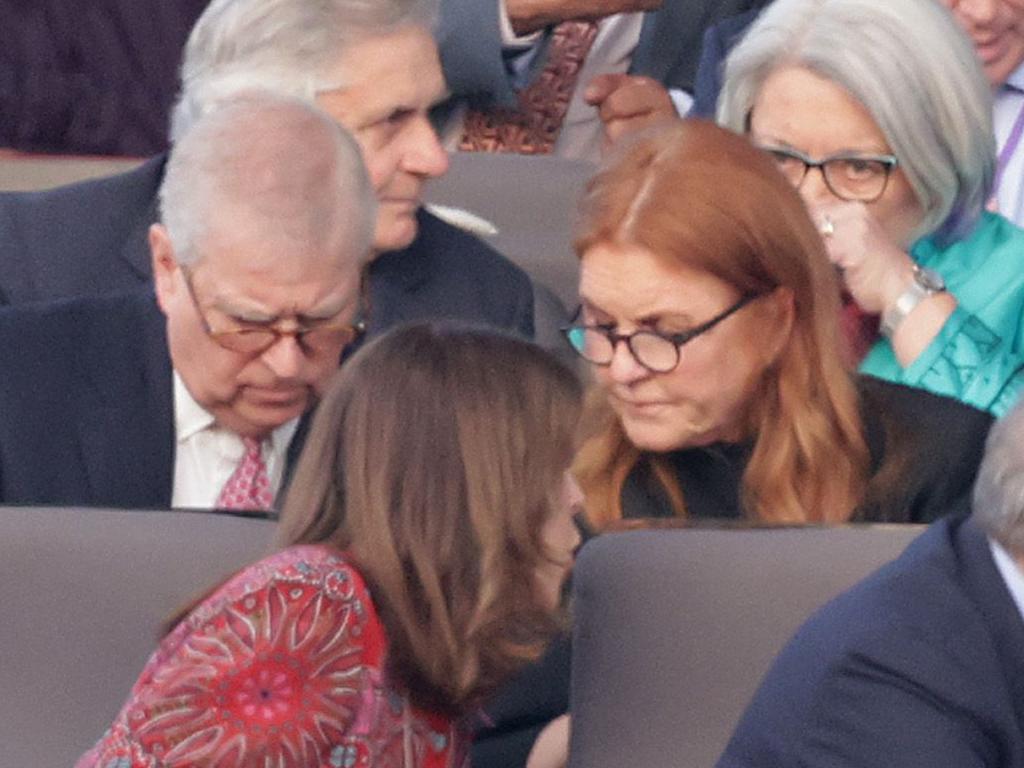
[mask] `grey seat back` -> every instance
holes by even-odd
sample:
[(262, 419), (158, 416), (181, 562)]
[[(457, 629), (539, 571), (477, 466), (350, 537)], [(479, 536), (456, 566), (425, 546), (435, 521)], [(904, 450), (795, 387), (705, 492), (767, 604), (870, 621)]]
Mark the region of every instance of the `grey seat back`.
[(820, 605), (898, 555), (923, 526), (865, 526), (734, 530), (684, 529), (631, 531), (600, 536), (583, 547), (574, 572), (574, 620), (571, 707), (573, 717), (570, 768), (710, 768), (714, 764), (771, 661), (800, 624)]
[(206, 512), (33, 508), (0, 508), (0, 741), (3, 766), (70, 766), (99, 737), (114, 718), (157, 641), (157, 628), (172, 612), (243, 565), (259, 559), (270, 550), (275, 526), (270, 520)]
[(482, 217), (497, 229), (496, 233), (484, 237), (487, 242), (523, 269), (535, 280), (547, 286), (571, 313), (577, 303), (579, 264), (572, 247), (572, 229), (580, 196), (595, 167), (589, 162), (551, 156), (529, 156), (512, 153), (456, 152), (450, 156), (450, 169), (443, 177), (431, 181), (424, 190), (425, 202), (462, 209)]

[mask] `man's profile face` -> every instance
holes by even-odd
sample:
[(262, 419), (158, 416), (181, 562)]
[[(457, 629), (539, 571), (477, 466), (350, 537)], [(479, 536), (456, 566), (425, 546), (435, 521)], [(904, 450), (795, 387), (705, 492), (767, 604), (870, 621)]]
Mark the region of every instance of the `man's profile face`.
[(1007, 79), (1024, 61), (1024, 0), (944, 0), (959, 23), (969, 35), (982, 64), (987, 78), (994, 87), (1002, 86)]
[(295, 328), (295, 322), (353, 321), (359, 308), (360, 259), (344, 255), (345, 243), (332, 241), (324, 254), (282, 253), (280, 241), (268, 243), (250, 235), (225, 237), (215, 232), (203, 238), (199, 260), (184, 269), (180, 266), (164, 227), (155, 224), (149, 231), (158, 301), (167, 319), (168, 341), (172, 363), (194, 399), (216, 418), (218, 425), (244, 436), (262, 437), (311, 408), (338, 366), (343, 344), (307, 349), (291, 335), (282, 335), (264, 351), (254, 354), (225, 348), (208, 333), (204, 322), (215, 331), (272, 323), (279, 329)]
[(358, 42), (347, 50), (336, 65), (337, 81), (346, 83), (343, 87), (318, 94), (317, 104), (351, 132), (359, 144), (379, 202), (374, 239), (374, 251), (382, 252), (404, 248), (415, 239), (417, 232), (416, 212), (421, 202), (423, 184), (426, 180), (443, 175), (448, 167), (448, 157), (429, 121), (428, 109), (445, 95), (445, 85), (435, 42), (429, 32), (422, 27), (410, 26), (396, 32)]

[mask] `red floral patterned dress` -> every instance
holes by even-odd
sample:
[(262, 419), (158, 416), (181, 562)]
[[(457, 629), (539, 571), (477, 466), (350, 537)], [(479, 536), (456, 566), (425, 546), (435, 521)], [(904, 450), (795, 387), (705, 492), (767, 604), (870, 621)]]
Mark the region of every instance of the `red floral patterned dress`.
[(327, 546), (291, 547), (241, 571), (205, 601), (163, 641), (148, 662), (117, 719), (97, 744), (79, 760), (78, 768), (150, 768), (180, 766), (291, 768), (449, 768), (468, 765), (462, 743), (453, 743), (456, 731), (446, 718), (411, 709), (383, 680), (381, 670), (387, 642), (364, 582), (339, 552)]

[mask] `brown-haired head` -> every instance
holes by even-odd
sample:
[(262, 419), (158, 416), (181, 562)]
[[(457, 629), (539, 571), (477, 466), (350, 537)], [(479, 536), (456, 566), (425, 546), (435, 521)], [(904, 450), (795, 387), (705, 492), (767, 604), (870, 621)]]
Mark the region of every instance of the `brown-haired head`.
[(521, 664), (536, 657), (556, 626), (550, 604), (539, 593), (534, 575), (549, 559), (540, 530), (555, 511), (564, 475), (572, 457), (582, 389), (574, 374), (530, 342), (488, 330), (423, 323), (395, 330), (374, 341), (346, 362), (321, 403), (285, 503), (281, 535), (284, 544), (326, 542), (347, 552), (367, 579), (389, 638), (389, 670), (395, 685), (421, 706), (454, 714), (466, 712)]
[[(791, 303), (791, 320), (777, 338), (764, 340), (779, 347), (773, 364), (766, 369), (748, 407), (749, 431), (755, 447), (744, 481), (743, 496), (748, 513), (757, 517), (793, 521), (823, 514), (822, 503), (836, 514), (849, 515), (867, 463), (853, 386), (842, 359), (838, 330), (840, 289), (822, 242), (798, 194), (777, 170), (769, 157), (742, 137), (705, 121), (687, 120), (638, 136), (592, 178), (582, 199), (575, 248), (585, 267), (588, 253), (596, 247), (639, 248), (666, 264), (706, 273), (735, 288), (738, 295), (774, 296), (774, 301)], [(620, 424), (605, 414), (576, 465), (591, 513), (599, 523), (622, 516), (619, 496), (625, 478), (642, 453), (624, 437)], [(834, 480), (800, 478), (832, 448), (852, 457), (849, 468), (829, 472)], [(674, 487), (666, 469), (654, 467), (682, 515), (686, 490)]]

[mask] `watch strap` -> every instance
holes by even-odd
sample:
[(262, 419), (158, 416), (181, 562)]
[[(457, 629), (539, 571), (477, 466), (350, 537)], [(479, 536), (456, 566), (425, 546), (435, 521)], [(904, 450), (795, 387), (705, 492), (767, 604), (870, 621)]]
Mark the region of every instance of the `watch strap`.
[(890, 339), (909, 314), (926, 298), (937, 293), (943, 292), (945, 288), (940, 276), (935, 273), (928, 273), (915, 264), (912, 282), (897, 298), (893, 305), (883, 313), (880, 324), (880, 331), (886, 338)]

